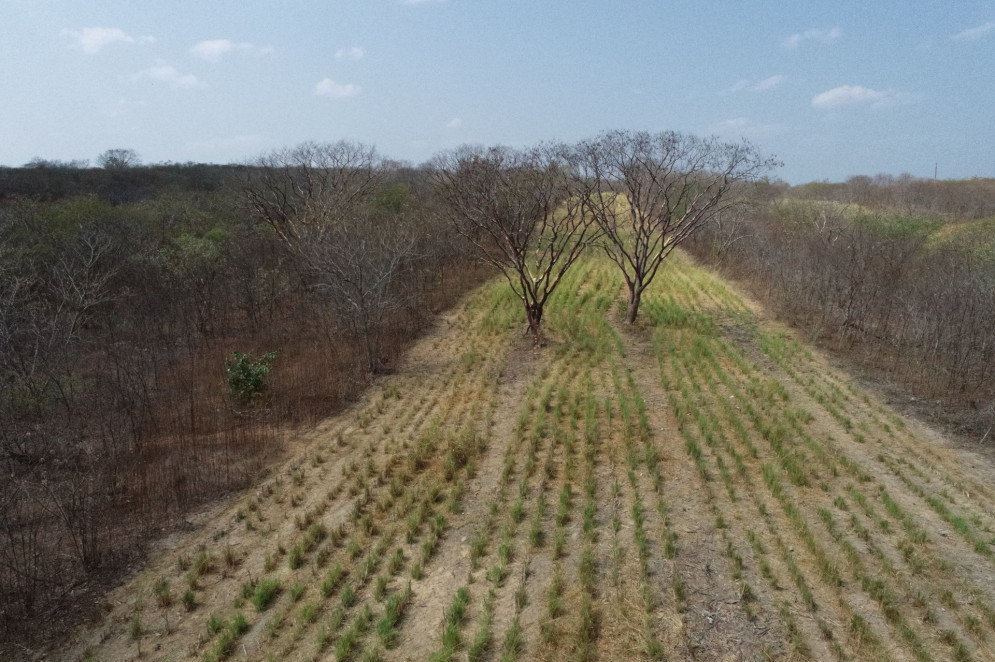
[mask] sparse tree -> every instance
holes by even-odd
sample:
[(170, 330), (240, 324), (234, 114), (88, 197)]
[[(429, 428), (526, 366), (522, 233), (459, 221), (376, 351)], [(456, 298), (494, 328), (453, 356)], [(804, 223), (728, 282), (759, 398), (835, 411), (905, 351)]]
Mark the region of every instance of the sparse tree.
[(717, 214), (741, 202), (734, 193), (739, 184), (757, 179), (777, 164), (775, 160), (763, 158), (749, 143), (730, 143), (671, 132), (651, 134), (647, 132), (612, 131), (578, 145), (573, 158), (577, 191), (604, 234), (604, 251), (621, 269), (628, 288), (629, 300), (626, 321), (635, 322), (643, 293), (653, 280), (665, 258), (679, 245)]
[(340, 221), (366, 202), (385, 180), (386, 165), (373, 148), (362, 144), (341, 141), (333, 144), (304, 143), (294, 148), (280, 150), (261, 156), (250, 168), (243, 189), (257, 217), (268, 223), (287, 246), (296, 251), (309, 242), (322, 241)]
[(377, 194), (386, 183), (393, 165), (380, 158), (372, 147), (346, 142), (332, 144), (309, 143), (263, 156), (249, 172), (244, 191), (257, 217), (269, 224), (295, 257), (310, 285), (322, 292), (347, 326), (364, 341), (369, 371), (379, 370), (379, 335), (386, 314), (403, 304), (396, 287), (402, 265), (414, 246), (413, 232), (403, 223), (399, 212), (377, 199)]
[(405, 303), (405, 299), (396, 286), (406, 261), (412, 257), (416, 234), (399, 217), (372, 209), (365, 209), (342, 220), (321, 241), (307, 244), (302, 251), (312, 284), (322, 293), (356, 336), (363, 339), (369, 372), (377, 372), (380, 367), (379, 336), (387, 314), (397, 310)]
[(482, 258), (497, 267), (504, 275), (524, 306), (529, 329), (537, 346), (542, 343), (541, 321), (546, 303), (565, 273), (595, 236), (596, 226), (577, 198), (571, 196), (564, 147), (546, 145), (523, 151), (502, 147), (486, 149), (465, 147), (439, 155), (434, 162), (437, 187), (456, 230), (474, 244)]
[(115, 248), (113, 238), (96, 223), (88, 223), (80, 226), (76, 240), (57, 261), (52, 272), (51, 287), (58, 300), (63, 303), (67, 318), (66, 339), (74, 340), (94, 308), (112, 301), (116, 297), (110, 284), (120, 268), (113, 254)]
[(121, 170), (137, 166), (141, 164), (141, 160), (135, 149), (115, 148), (104, 151), (97, 159), (98, 166), (108, 170)]

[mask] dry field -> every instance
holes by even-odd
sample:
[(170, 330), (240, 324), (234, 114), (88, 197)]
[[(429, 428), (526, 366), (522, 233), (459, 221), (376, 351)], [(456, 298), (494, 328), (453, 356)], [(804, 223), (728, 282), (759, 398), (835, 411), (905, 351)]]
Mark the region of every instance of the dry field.
[(995, 660), (995, 474), (988, 460), (953, 446), (939, 434), (894, 413), (728, 285), (676, 254), (651, 288), (636, 328), (620, 326), (621, 281), (609, 265), (591, 258), (577, 265), (547, 310), (549, 344), (539, 352), (528, 346), (519, 309), (501, 281), (481, 288), (413, 349), (401, 371), (380, 380), (356, 407), (292, 441), (290, 458), (254, 489), (196, 517), (194, 530), (164, 540), (144, 570), (110, 595), (103, 625), (82, 635), (70, 660), (230, 660), (769, 660)]

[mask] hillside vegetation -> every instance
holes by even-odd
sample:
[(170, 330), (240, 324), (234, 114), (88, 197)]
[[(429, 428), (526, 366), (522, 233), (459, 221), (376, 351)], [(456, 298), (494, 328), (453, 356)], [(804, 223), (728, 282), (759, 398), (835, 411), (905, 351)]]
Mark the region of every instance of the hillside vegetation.
[[(90, 608), (90, 603), (146, 553), (150, 541), (172, 530), (192, 508), (253, 483), (261, 471), (281, 458), (286, 431), (318, 421), (350, 404), (371, 379), (371, 361), (377, 370), (390, 369), (403, 348), (444, 309), (486, 277), (426, 210), (427, 184), (413, 170), (379, 169), (362, 218), (371, 222), (334, 245), (367, 258), (358, 267), (373, 273), (371, 236), (401, 228), (412, 249), (393, 264), (393, 277), (373, 293), (383, 305), (364, 318), (342, 312), (344, 297), (333, 296), (297, 261), (268, 225), (253, 217), (240, 187), (248, 168), (190, 165), (135, 167), (114, 170), (44, 167), (0, 170), (0, 655), (56, 637)], [(225, 362), (235, 353), (257, 357), (276, 353), (264, 398), (242, 397), (226, 384)]]
[(778, 316), (806, 333), (806, 338), (856, 361), (872, 377), (894, 384), (904, 400), (976, 441), (989, 438), (995, 419), (995, 235), (995, 218), (985, 217), (955, 221), (937, 214), (910, 213), (893, 206), (872, 206), (834, 201), (774, 198), (705, 228), (689, 245), (694, 254), (742, 282)]
[(491, 660), (694, 659), (991, 660), (995, 626), (995, 494), (990, 463), (949, 447), (941, 437), (890, 410), (727, 284), (676, 252), (645, 294), (640, 322), (622, 326), (626, 300), (620, 274), (608, 261), (589, 254), (570, 271), (548, 305), (547, 347), (534, 350), (526, 339), (523, 308), (503, 281), (485, 285), (449, 314), (412, 351), (396, 374), (379, 378), (359, 404), (289, 442), (293, 456), (256, 487), (193, 519), (196, 530), (164, 540), (147, 568), (110, 596), (103, 624), (80, 640), (74, 655), (85, 660), (267, 660)]

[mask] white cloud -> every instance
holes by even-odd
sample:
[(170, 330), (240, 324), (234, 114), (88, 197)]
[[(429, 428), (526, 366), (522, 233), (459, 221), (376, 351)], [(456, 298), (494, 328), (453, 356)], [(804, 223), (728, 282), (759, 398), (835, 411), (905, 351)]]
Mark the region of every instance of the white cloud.
[(234, 51), (244, 51), (255, 50), (261, 55), (268, 55), (273, 53), (273, 47), (266, 47), (256, 48), (253, 44), (246, 42), (235, 43), (227, 39), (204, 40), (191, 47), (190, 52), (194, 55), (211, 62), (218, 62), (221, 58)]
[(462, 124), (462, 119), (458, 117), (455, 117), (446, 124), (446, 127), (452, 129), (459, 128)]
[(191, 53), (208, 61), (217, 62), (224, 55), (234, 50), (235, 46), (230, 40), (224, 39), (218, 39), (216, 40), (208, 40), (202, 41), (194, 45), (190, 50)]
[(78, 31), (65, 29), (61, 31), (61, 35), (72, 39), (74, 47), (81, 49), (85, 54), (96, 54), (104, 48), (115, 43), (124, 43), (129, 44), (154, 42), (154, 38), (150, 36), (143, 36), (136, 39), (119, 28), (89, 27)]
[(205, 83), (192, 74), (182, 74), (172, 66), (164, 63), (159, 63), (134, 75), (132, 79), (139, 80), (148, 80), (165, 83), (174, 89), (191, 89), (208, 87)]
[(357, 61), (363, 59), (365, 53), (363, 49), (357, 46), (354, 46), (348, 49), (344, 48), (339, 49), (335, 54), (335, 58), (338, 60), (350, 60)]
[(971, 41), (979, 39), (983, 37), (994, 30), (995, 30), (995, 21), (990, 21), (978, 26), (966, 29), (957, 34), (953, 35), (952, 39), (960, 41)]
[(753, 124), (752, 120), (744, 117), (739, 117), (722, 121), (715, 125), (716, 130), (721, 133), (726, 133), (730, 132), (741, 131)]
[(755, 84), (751, 89), (755, 91), (762, 91), (774, 89), (782, 83), (787, 78), (783, 75), (773, 75)]
[(745, 79), (737, 81), (729, 90), (729, 92), (753, 91), (758, 92), (771, 90), (777, 87), (787, 79), (786, 76), (778, 74), (756, 82)]
[(344, 98), (358, 95), (362, 91), (359, 86), (351, 83), (345, 84), (336, 83), (331, 78), (325, 78), (316, 84), (314, 90), (314, 94), (320, 96), (326, 96), (332, 98)]
[(880, 91), (860, 86), (854, 86), (844, 85), (816, 95), (812, 100), (812, 106), (819, 109), (832, 109), (852, 105), (869, 105), (876, 108), (889, 106), (904, 101), (907, 97), (900, 93), (892, 91)]
[(765, 138), (783, 132), (782, 127), (775, 124), (769, 124), (756, 121), (746, 117), (737, 117), (719, 122), (711, 126), (707, 132), (731, 139), (746, 138)]
[(782, 46), (786, 48), (797, 48), (802, 42), (810, 40), (817, 41), (821, 43), (829, 43), (838, 39), (842, 36), (842, 31), (837, 27), (829, 29), (810, 29), (800, 33), (796, 33), (786, 38), (782, 42)]

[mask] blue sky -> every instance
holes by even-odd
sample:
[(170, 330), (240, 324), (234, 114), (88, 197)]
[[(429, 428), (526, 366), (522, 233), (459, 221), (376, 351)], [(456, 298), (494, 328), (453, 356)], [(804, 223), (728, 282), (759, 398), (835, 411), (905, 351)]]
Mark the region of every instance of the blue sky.
[(936, 165), (940, 178), (995, 177), (995, 2), (819, 2), (700, 1), (694, 2), (558, 0), (167, 0), (0, 0), (0, 165), (21, 165), (32, 159), (93, 159), (110, 147), (134, 148), (145, 162), (243, 162), (263, 152), (307, 140), (372, 142), (386, 156), (420, 164), (439, 150), (465, 143), (523, 146), (549, 139), (575, 141), (608, 129), (674, 130), (750, 141), (785, 164), (774, 174), (792, 183), (883, 173), (932, 177)]

